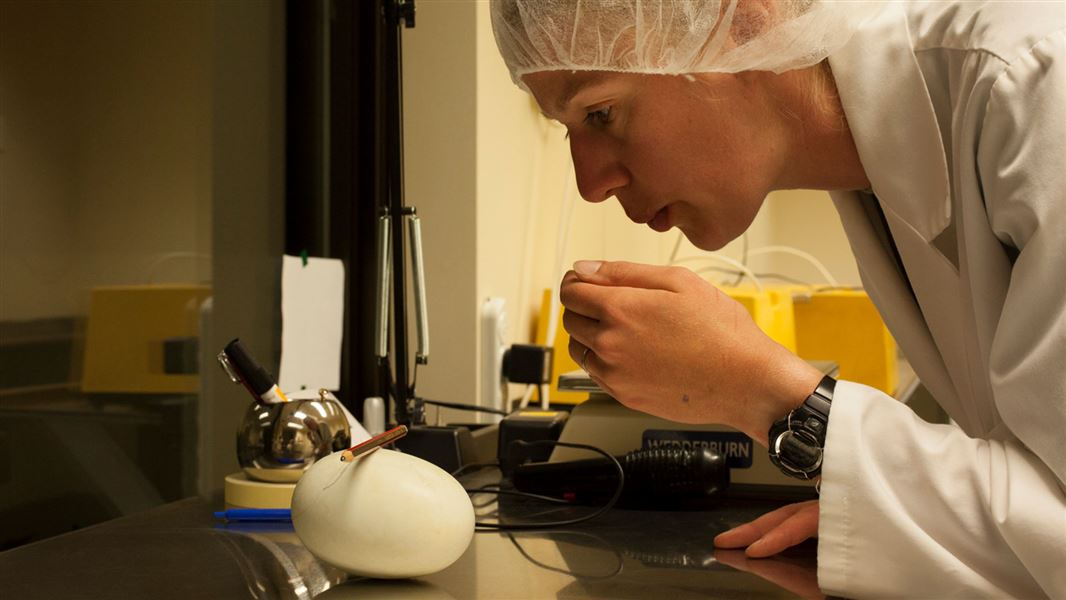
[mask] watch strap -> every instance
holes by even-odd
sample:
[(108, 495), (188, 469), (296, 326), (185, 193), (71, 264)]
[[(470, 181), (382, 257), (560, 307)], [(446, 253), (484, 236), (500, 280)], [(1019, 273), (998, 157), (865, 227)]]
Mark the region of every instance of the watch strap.
[(774, 423), (770, 430), (768, 437), (770, 460), (787, 475), (801, 479), (811, 479), (820, 475), (827, 427), (836, 381), (833, 377), (825, 376), (816, 388), (801, 405), (793, 410), (785, 417)]

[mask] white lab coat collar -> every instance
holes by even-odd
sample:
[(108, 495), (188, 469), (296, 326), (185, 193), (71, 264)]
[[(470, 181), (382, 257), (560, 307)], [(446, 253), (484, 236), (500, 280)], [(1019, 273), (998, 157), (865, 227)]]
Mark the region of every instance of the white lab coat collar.
[(848, 44), (829, 58), (845, 113), (854, 138), (861, 162), (865, 165), (878, 165), (876, 169), (866, 168), (872, 188), (885, 210), (893, 213), (912, 227), (925, 241), (930, 242), (948, 226), (951, 216), (950, 192), (945, 152), (932, 103), (910, 43), (907, 19), (901, 7), (892, 5), (883, 9), (854, 36)]

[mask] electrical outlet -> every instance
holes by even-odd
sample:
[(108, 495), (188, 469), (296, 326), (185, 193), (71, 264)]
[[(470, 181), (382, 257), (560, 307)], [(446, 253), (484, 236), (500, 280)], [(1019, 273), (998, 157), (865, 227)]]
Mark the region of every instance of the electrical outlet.
[[(504, 298), (490, 297), (481, 306), (481, 380), (479, 406), (505, 410), (507, 399), (507, 385), (503, 375), (503, 359), (507, 344), (507, 319)], [(486, 413), (479, 413), (478, 422), (500, 422), (501, 416)]]

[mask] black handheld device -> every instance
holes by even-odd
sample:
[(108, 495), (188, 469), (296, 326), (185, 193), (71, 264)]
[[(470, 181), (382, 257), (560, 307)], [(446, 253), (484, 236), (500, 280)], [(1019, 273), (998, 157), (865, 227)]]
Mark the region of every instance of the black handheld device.
[[(625, 474), (624, 487), (618, 505), (629, 508), (695, 508), (705, 506), (730, 485), (729, 469), (724, 456), (709, 449), (647, 448), (630, 452), (619, 458)], [(517, 490), (562, 498), (585, 504), (601, 503), (612, 494), (618, 483), (617, 469), (604, 457), (556, 463), (545, 462), (524, 464), (516, 467), (511, 480)]]

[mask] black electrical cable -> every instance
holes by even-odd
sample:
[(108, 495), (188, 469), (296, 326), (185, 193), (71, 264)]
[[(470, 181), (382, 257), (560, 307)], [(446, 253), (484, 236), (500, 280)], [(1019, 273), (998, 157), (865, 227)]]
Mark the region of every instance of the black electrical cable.
[(468, 488), (464, 490), (469, 494), (489, 494), (506, 495), (530, 498), (539, 500), (555, 504), (568, 505), (573, 505), (574, 503), (568, 500), (549, 496), (514, 490), (505, 490), (487, 486), (480, 488)]
[(421, 398), (422, 403), (424, 404), (453, 409), (484, 412), (506, 416), (511, 414), (501, 409), (497, 409), (488, 407), (484, 407), (465, 404), (431, 400)]
[[(615, 506), (624, 489), (625, 477), (624, 469), (615, 456), (601, 449), (592, 445), (559, 442), (551, 440), (544, 440), (529, 442), (521, 440), (515, 440), (510, 443), (525, 446), (555, 446), (586, 450), (597, 453), (607, 458), (615, 467), (618, 473), (618, 483), (615, 491), (611, 498), (602, 507), (587, 515), (571, 519), (530, 523), (492, 523), (475, 521), (475, 530), (484, 531), (508, 531), (535, 530), (572, 525), (588, 521), (603, 514)], [(504, 490), (495, 491), (488, 490), (479, 493), (497, 493)]]
[[(549, 496), (514, 490), (500, 490), (500, 484), (489, 484), (480, 488), (464, 488), (468, 494), (495, 494), (525, 497), (544, 501), (556, 504), (572, 505), (573, 503), (567, 500)], [(472, 463), (464, 466), (451, 473), (453, 477), (457, 478), (469, 471), (482, 468), (494, 467), (499, 468), (499, 463), (495, 461), (486, 463)]]
[[(388, 360), (384, 359), (379, 363), (380, 371), (380, 376), (384, 381), (386, 388), (387, 402), (391, 400), (393, 407), (395, 411), (395, 406), (398, 402), (398, 390), (393, 375), (391, 366)], [(386, 404), (386, 415), (390, 412)]]
[(476, 510), (484, 508), (489, 506), (498, 501), (494, 498), (490, 498), (480, 503), (471, 500), (473, 506)]
[(557, 533), (586, 536), (597, 540), (605, 545), (615, 556), (617, 560), (617, 565), (611, 572), (605, 575), (593, 575), (581, 574), (574, 571), (548, 565), (541, 562), (531, 557), (526, 551), (518, 542), (514, 535), (508, 532), (506, 535), (522, 556), (535, 565), (549, 571), (557, 572), (577, 578), (591, 580), (610, 579), (622, 572), (624, 565), (624, 559), (621, 553), (607, 542), (598, 536), (586, 532), (566, 531), (561, 532), (552, 532)]
[[(468, 489), (464, 489), (471, 497), (471, 502), (476, 510), (488, 507), (494, 503), (498, 503), (498, 497), (489, 497), (483, 501), (479, 502), (475, 501), (474, 494)], [(484, 495), (488, 496), (487, 494)]]
[(499, 464), (497, 460), (492, 462), (482, 463), (471, 463), (463, 466), (450, 474), (454, 477), (457, 478), (469, 471), (483, 468), (494, 467), (498, 468)]

